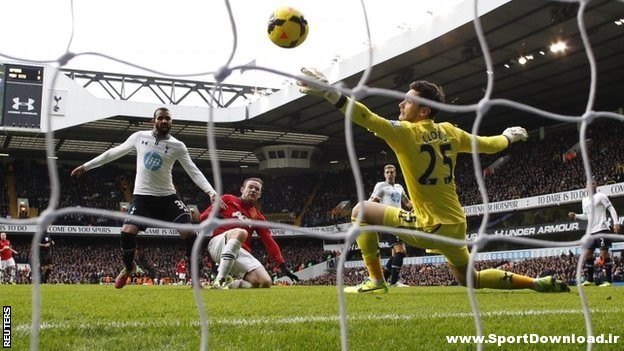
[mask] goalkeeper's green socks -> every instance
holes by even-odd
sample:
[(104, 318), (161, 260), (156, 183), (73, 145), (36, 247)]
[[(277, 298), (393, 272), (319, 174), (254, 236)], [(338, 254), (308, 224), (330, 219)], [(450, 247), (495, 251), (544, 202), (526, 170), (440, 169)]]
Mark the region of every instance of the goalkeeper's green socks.
[(379, 254), (378, 243), (379, 240), (376, 232), (362, 232), (358, 237), (356, 241), (361, 251), (363, 260), (366, 266), (370, 278), (374, 283), (378, 284), (384, 281), (383, 273)]
[(476, 273), (476, 278), (475, 287), (478, 288), (505, 289), (534, 289), (534, 278), (506, 271), (495, 269), (485, 269)]

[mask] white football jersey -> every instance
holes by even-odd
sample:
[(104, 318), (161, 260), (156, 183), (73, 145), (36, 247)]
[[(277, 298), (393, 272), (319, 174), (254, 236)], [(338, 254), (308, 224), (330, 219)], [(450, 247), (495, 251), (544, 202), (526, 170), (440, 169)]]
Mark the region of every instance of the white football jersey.
[(398, 184), (399, 183), (391, 184), (384, 181), (376, 183), (376, 184), (370, 197), (378, 197), (381, 199), (380, 203), (390, 206), (400, 208), (402, 203), (402, 199), (405, 195), (405, 191), (402, 185)]
[(606, 214), (607, 209), (612, 206), (612, 205), (608, 197), (602, 193), (595, 193), (593, 196), (593, 202), (590, 202), (590, 198), (586, 197), (582, 199), (582, 204), (583, 214), (580, 216), (576, 216), (580, 219), (589, 219), (589, 214), (593, 206), (594, 209), (592, 221), (587, 223), (590, 228), (590, 233), (596, 233), (610, 229)]
[(107, 151), (84, 164), (86, 171), (95, 168), (124, 156), (134, 149), (137, 153), (136, 164), (136, 175), (133, 193), (137, 195), (168, 196), (176, 193), (172, 178), (172, 169), (176, 161), (180, 163), (195, 184), (208, 194), (213, 194), (215, 191), (203, 174), (199, 170), (190, 157), (188, 150), (183, 142), (170, 135), (165, 138), (157, 138), (152, 131), (140, 131), (134, 133), (123, 143)]

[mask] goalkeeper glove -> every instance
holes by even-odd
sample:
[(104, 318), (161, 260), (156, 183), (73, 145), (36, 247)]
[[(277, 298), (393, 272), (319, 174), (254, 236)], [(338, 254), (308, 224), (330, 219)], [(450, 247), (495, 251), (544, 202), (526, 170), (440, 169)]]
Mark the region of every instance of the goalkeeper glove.
[[(338, 103), (338, 102), (343, 95), (337, 91), (333, 89), (321, 86), (306, 82), (298, 79), (297, 84), (301, 93), (309, 95), (316, 95), (324, 98), (332, 104), (334, 105)], [(305, 68), (305, 67), (300, 70), (303, 74), (303, 77), (323, 83), (328, 84), (328, 80), (323, 73), (314, 68)]]
[(283, 274), (287, 276), (294, 281), (298, 282), (299, 281), (299, 277), (290, 271), (287, 267), (285, 263), (283, 263), (280, 265), (280, 269)]
[(502, 134), (503, 135), (508, 139), (510, 144), (519, 141), (526, 141), (528, 137), (527, 131), (524, 128), (520, 127), (512, 127), (505, 129)]

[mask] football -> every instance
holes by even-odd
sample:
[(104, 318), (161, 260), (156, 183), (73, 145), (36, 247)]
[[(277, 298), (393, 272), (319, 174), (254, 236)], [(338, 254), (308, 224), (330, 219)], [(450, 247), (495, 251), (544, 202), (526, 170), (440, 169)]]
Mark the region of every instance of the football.
[(308, 32), (308, 23), (303, 14), (297, 9), (290, 7), (282, 7), (273, 12), (270, 17), (268, 25), (268, 35), (270, 40), (276, 45), (283, 48), (294, 48), (302, 44), (306, 39)]

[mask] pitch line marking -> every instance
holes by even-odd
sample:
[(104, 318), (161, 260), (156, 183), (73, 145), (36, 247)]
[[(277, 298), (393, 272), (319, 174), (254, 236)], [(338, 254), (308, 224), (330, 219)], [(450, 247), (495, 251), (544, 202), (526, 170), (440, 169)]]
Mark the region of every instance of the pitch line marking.
[[(179, 320), (161, 320), (152, 322), (134, 321), (123, 322), (113, 321), (75, 324), (67, 323), (44, 323), (40, 324), (40, 330), (67, 330), (71, 329), (90, 330), (99, 328), (114, 329), (138, 328), (142, 329), (156, 327), (196, 327), (200, 325), (199, 321), (184, 322)], [(218, 319), (209, 321), (209, 325), (219, 325), (248, 326), (264, 324), (300, 324), (314, 322), (335, 322), (339, 320), (339, 316), (304, 316), (298, 317), (271, 319)], [(349, 316), (348, 321), (358, 321), (411, 320), (438, 318), (438, 319), (455, 318), (472, 318), (473, 314), (469, 312), (454, 312), (450, 313), (440, 313), (412, 315), (393, 314), (358, 316)], [(573, 309), (559, 309), (557, 310), (542, 310), (494, 311), (481, 313), (481, 317), (510, 316), (514, 317), (523, 316), (583, 314), (581, 310)], [(31, 328), (30, 324), (21, 324), (14, 326), (14, 331), (21, 335), (28, 334)], [(619, 313), (624, 312), (622, 309), (591, 309), (591, 313)]]

